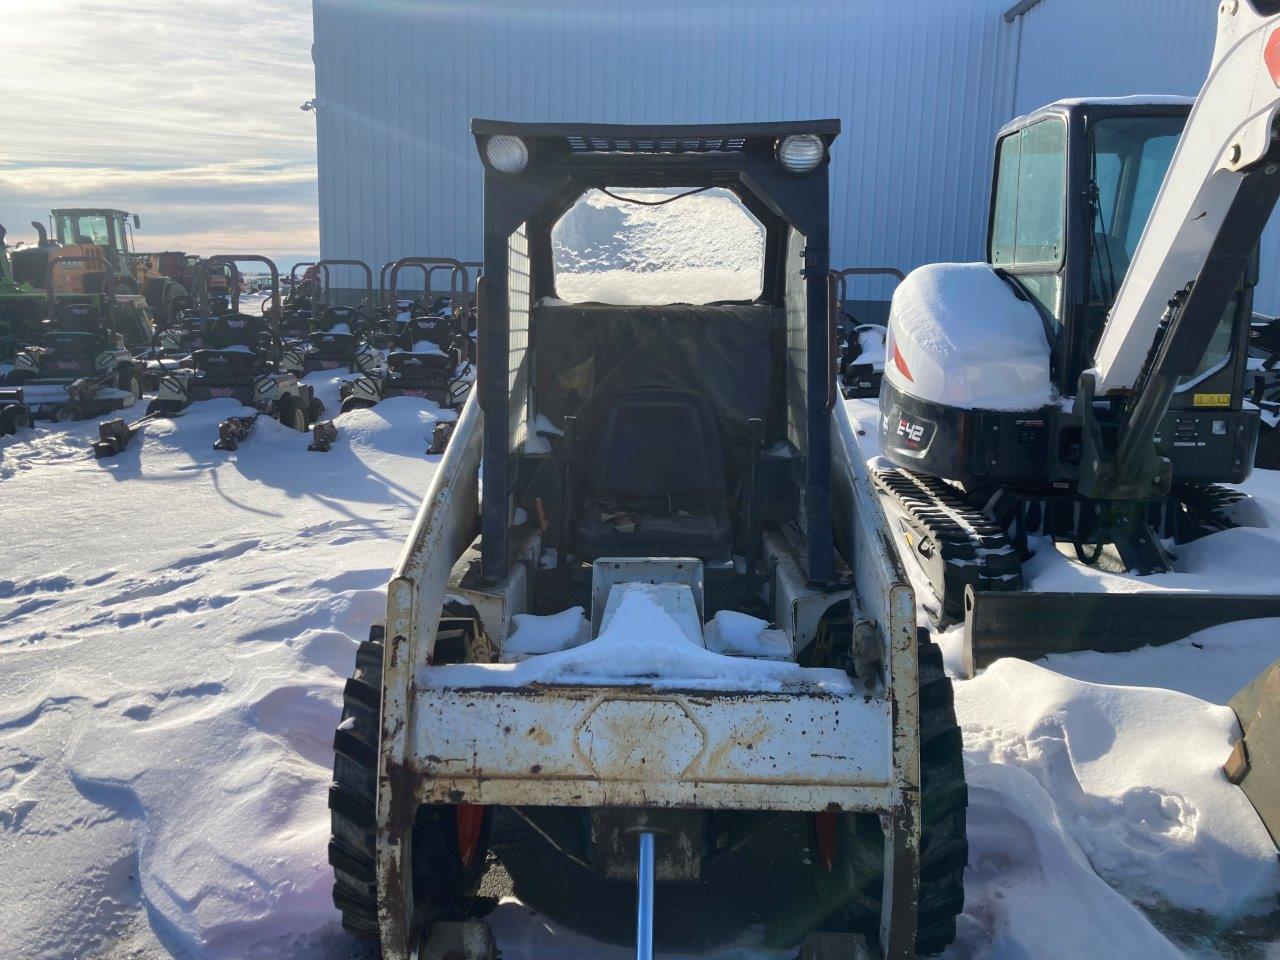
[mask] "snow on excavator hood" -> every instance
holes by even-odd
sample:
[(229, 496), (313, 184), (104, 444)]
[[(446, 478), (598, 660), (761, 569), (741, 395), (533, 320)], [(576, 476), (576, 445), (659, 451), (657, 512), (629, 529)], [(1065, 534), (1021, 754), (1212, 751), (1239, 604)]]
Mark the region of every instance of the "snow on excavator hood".
[(1056, 401), (1050, 374), (1050, 349), (1039, 313), (1031, 303), (1020, 299), (987, 263), (930, 265), (914, 270), (896, 290), (892, 303), (886, 347), (885, 376), (902, 393), (954, 408), (998, 410), (1028, 410), (1041, 408)]

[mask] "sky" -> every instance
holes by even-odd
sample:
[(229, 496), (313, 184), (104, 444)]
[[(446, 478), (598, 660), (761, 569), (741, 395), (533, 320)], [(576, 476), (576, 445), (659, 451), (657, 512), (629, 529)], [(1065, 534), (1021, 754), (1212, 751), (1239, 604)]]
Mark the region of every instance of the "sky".
[(138, 251), (181, 250), (209, 255), (224, 252), (267, 253), (283, 265), (318, 251), (314, 117), (298, 108), (313, 95), (311, 0), (235, 0), (217, 5), (183, 0), (0, 0), (0, 222), (9, 230), (9, 243), (36, 238), (29, 222), (60, 206), (106, 206), (140, 214), (142, 225), (135, 239)]

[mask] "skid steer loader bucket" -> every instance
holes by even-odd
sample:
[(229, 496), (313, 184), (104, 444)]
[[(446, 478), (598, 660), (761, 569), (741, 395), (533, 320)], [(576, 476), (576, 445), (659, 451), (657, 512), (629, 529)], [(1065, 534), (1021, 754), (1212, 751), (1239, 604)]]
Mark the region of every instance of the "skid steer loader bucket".
[[(728, 887), (748, 876), (770, 886), (756, 900), (769, 943), (819, 958), (843, 945), (901, 960), (942, 949), (954, 937), (967, 855), (962, 747), (940, 651), (917, 632), (915, 601), (835, 382), (829, 307), (827, 155), (839, 129), (837, 121), (678, 127), (514, 124), (475, 120), (472, 127), (485, 169), (484, 270), (477, 293), (480, 369), (388, 587), (387, 617), (360, 647), (337, 734), (330, 855), (345, 929), (378, 940), (387, 960), (413, 957), (438, 921), (463, 922), (485, 864), (489, 833), (515, 821), (556, 853), (539, 871), (587, 871), (586, 898), (605, 890), (627, 899), (640, 957), (662, 941), (673, 920), (663, 890), (733, 899)], [(709, 204), (716, 224), (741, 224), (760, 261), (751, 286), (727, 297), (717, 276), (690, 291), (668, 276), (626, 296), (583, 292), (592, 277), (572, 272), (603, 248), (644, 275), (643, 243), (627, 249), (635, 204), (662, 217), (688, 203)], [(787, 862), (748, 861), (765, 840)]]

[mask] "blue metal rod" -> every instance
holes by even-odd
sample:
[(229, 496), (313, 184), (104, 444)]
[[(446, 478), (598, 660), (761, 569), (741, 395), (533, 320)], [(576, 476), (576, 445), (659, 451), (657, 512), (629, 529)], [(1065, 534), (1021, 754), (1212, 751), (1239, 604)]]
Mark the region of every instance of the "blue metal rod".
[(636, 943), (636, 960), (653, 960), (653, 929), (655, 850), (655, 834), (647, 831), (639, 833), (637, 930)]

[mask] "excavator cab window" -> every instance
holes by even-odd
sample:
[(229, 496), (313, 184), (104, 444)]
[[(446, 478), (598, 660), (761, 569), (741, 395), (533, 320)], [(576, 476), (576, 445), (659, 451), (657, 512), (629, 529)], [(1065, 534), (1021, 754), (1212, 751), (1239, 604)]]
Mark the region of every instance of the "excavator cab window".
[(1086, 355), (1092, 355), (1107, 316), (1124, 279), (1186, 122), (1183, 116), (1124, 116), (1101, 119), (1092, 125), (1089, 136), (1089, 184), (1085, 200), (1089, 207), (1089, 295), (1086, 314)]
[(989, 250), (990, 263), (1016, 278), (1029, 295), (1037, 302), (1055, 330), (1060, 324), (1061, 269), (1064, 257), (1066, 224), (1065, 207), (1067, 165), (1067, 128), (1059, 118), (1048, 118), (1031, 124), (1002, 138), (997, 147), (997, 165)]
[[(1085, 356), (1092, 356), (1107, 317), (1125, 277), (1168, 170), (1186, 122), (1186, 116), (1147, 116), (1106, 117), (1091, 124), (1089, 136), (1090, 181), (1087, 196), (1091, 228), (1086, 237), (1089, 247), (1089, 292), (1085, 322)], [(1195, 375), (1187, 380), (1180, 389), (1186, 389), (1230, 361), (1240, 297), (1231, 300)]]

